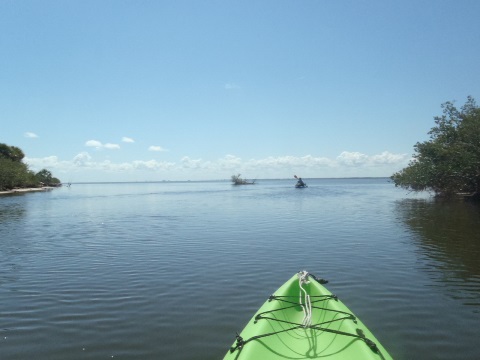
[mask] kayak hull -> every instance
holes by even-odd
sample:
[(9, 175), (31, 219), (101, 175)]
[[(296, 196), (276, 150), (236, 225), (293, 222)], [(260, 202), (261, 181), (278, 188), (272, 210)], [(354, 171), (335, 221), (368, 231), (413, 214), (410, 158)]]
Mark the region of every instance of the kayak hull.
[[(308, 283), (300, 283), (298, 274), (294, 276), (283, 285), (266, 301), (249, 322), (225, 356), (224, 360), (240, 360), (249, 359), (253, 360), (288, 359), (391, 359), (390, 355), (362, 322), (335, 296), (320, 283), (313, 275), (308, 274)], [(306, 306), (308, 300), (304, 294), (309, 294), (311, 307)]]

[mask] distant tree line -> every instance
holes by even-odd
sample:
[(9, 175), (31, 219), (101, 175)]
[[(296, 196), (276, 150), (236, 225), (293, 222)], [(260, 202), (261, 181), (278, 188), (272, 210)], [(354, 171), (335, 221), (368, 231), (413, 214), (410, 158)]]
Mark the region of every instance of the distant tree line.
[(20, 148), (2, 143), (0, 143), (0, 191), (11, 190), (17, 188), (24, 188), (46, 186), (58, 186), (62, 183), (59, 179), (55, 178), (49, 170), (43, 169), (36, 173), (28, 169), (28, 164), (23, 163), (24, 153)]
[(447, 197), (460, 193), (467, 193), (478, 199), (480, 198), (480, 109), (473, 98), (469, 96), (466, 103), (458, 110), (451, 101), (442, 104), (443, 115), (434, 118), (436, 125), (429, 131), (430, 141), (418, 142), (414, 147), (415, 153), (412, 160), (407, 167), (391, 176), (396, 186), (415, 191), (421, 191), (425, 190), (432, 191), (437, 195)]

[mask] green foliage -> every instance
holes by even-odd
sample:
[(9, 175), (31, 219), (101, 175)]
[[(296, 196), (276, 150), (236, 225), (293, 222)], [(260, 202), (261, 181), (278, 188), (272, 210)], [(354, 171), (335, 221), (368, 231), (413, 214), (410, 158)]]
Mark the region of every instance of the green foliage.
[(38, 183), (33, 172), (28, 169), (27, 165), (21, 162), (15, 161), (1, 157), (0, 158), (0, 191), (13, 189), (14, 188), (36, 187)]
[(48, 184), (51, 182), (52, 178), (53, 177), (51, 172), (45, 169), (42, 169), (42, 170), (35, 174), (36, 179), (40, 182), (44, 184)]
[(22, 162), (25, 155), (20, 148), (0, 143), (0, 191), (10, 190), (16, 188), (20, 188), (37, 187), (42, 185), (57, 186), (60, 184), (60, 180), (52, 176), (51, 172), (45, 169), (42, 170), (36, 174), (30, 170), (26, 164)]
[(0, 144), (0, 158), (3, 158), (10, 159), (13, 161), (20, 162), (24, 158), (24, 154), (22, 150), (20, 148), (13, 146), (9, 146), (5, 144), (1, 143)]
[(407, 167), (391, 176), (396, 186), (415, 191), (432, 190), (437, 195), (448, 196), (461, 192), (480, 193), (480, 109), (472, 97), (468, 97), (464, 106), (459, 111), (452, 102), (447, 102), (442, 105), (443, 115), (435, 118), (436, 125), (429, 132), (430, 140), (422, 143), (418, 143), (414, 146), (415, 152), (413, 159)]
[(45, 169), (42, 169), (42, 170), (35, 174), (35, 179), (36, 177), (37, 182), (48, 186), (55, 186), (59, 184), (60, 180), (56, 178), (54, 178), (52, 174), (49, 170)]

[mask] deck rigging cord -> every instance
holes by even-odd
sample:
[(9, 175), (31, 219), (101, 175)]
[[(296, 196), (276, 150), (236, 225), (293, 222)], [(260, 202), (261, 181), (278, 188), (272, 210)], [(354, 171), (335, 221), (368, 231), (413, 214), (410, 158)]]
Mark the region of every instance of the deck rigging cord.
[[(267, 311), (257, 314), (255, 317), (254, 323), (260, 320), (269, 320), (291, 325), (291, 327), (281, 330), (263, 334), (244, 339), (237, 333), (235, 345), (230, 348), (231, 353), (237, 350), (241, 351), (246, 344), (254, 340), (298, 329), (312, 329), (336, 334), (356, 338), (365, 342), (373, 352), (377, 353), (381, 358), (385, 358), (375, 343), (366, 337), (361, 329), (356, 329), (356, 334), (328, 328), (326, 325), (345, 320), (351, 320), (356, 323), (356, 318), (353, 314), (339, 310), (335, 310), (315, 305), (332, 300), (337, 301), (338, 297), (335, 295), (309, 295), (304, 287), (309, 281), (309, 277), (322, 284), (328, 283), (328, 281), (323, 279), (318, 278), (314, 275), (305, 271), (298, 272), (300, 291), (298, 303), (293, 296), (281, 296), (271, 295), (268, 300), (269, 302), (274, 301), (278, 301), (286, 305), (284, 307)], [(299, 306), (302, 308), (304, 315), (302, 322), (298, 323), (280, 319), (269, 315), (276, 312)], [(312, 310), (315, 309), (338, 313), (340, 316), (333, 319), (321, 322), (316, 324), (312, 324)]]
[[(305, 328), (310, 326), (311, 324), (312, 308), (310, 296), (304, 288), (303, 285), (308, 283), (308, 272), (303, 271), (298, 274), (300, 291), (299, 298), (299, 302), (301, 306), (304, 313), (304, 318), (302, 324)], [(303, 294), (303, 299), (302, 297)]]

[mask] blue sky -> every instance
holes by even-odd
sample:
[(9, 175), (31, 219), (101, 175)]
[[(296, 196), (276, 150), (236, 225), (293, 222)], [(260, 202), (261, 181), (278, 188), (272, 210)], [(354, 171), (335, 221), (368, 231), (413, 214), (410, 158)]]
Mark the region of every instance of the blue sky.
[(434, 116), (441, 115), (441, 104), (451, 100), (462, 106), (468, 95), (480, 100), (480, 0), (420, 1), (416, 0), (272, 1), (186, 0), (164, 1), (81, 0), (36, 1), (0, 0), (0, 142), (20, 147), (26, 154), (25, 162), (35, 171), (46, 168), (63, 181), (138, 181), (227, 179), (237, 172), (248, 178), (289, 178), (296, 174), (305, 177), (389, 176), (407, 165), (416, 142), (427, 140)]

